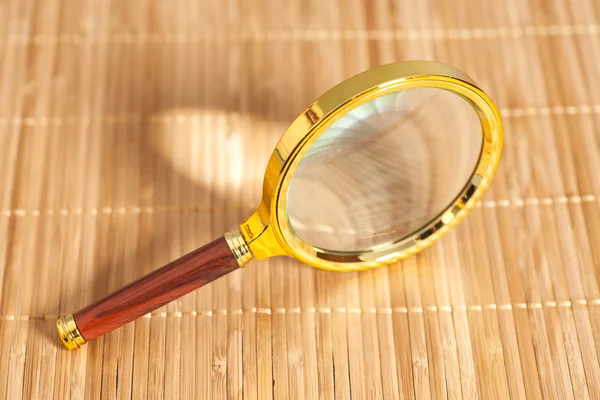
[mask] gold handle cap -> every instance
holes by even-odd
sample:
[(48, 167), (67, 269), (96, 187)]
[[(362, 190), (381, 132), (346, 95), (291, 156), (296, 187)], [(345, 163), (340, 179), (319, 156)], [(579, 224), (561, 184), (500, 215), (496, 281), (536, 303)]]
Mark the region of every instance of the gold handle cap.
[(60, 317), (56, 322), (57, 331), (62, 342), (68, 350), (74, 350), (78, 349), (86, 343), (86, 341), (81, 334), (74, 319), (72, 315), (69, 315)]

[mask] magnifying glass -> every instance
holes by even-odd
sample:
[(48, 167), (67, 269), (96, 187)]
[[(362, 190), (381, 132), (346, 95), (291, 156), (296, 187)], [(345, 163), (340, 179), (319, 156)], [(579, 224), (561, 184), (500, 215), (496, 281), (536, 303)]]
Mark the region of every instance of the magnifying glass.
[(293, 121), (278, 143), (268, 163), (264, 179), (262, 200), (257, 209), (240, 228), (176, 260), (73, 314), (60, 317), (56, 324), (60, 338), (68, 349), (77, 349), (88, 341), (120, 327), (226, 274), (244, 266), (252, 260), (278, 256), (291, 256), (313, 267), (336, 271), (358, 271), (393, 263), (410, 256), (429, 246), (461, 221), (476, 205), (490, 184), (501, 158), (503, 142), (502, 124), (497, 108), (487, 95), (464, 73), (452, 67), (436, 62), (410, 61), (381, 66), (356, 75), (329, 90)]

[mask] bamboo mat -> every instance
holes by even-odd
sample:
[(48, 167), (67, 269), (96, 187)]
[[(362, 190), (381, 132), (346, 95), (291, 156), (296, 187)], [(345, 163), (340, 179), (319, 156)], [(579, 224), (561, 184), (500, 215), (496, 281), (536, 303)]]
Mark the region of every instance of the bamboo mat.
[[(221, 398), (363, 398), (600, 399), (600, 130), (600, 4), (594, 0), (372, 0), (290, 1), (130, 0), (1, 0), (0, 5), (0, 399)], [(284, 258), (254, 263), (72, 353), (61, 348), (53, 323), (58, 314), (70, 313), (235, 227), (251, 213), (260, 196), (263, 171), (274, 144), (294, 117), (330, 86), (371, 66), (407, 59), (435, 59), (465, 70), (492, 96), (502, 110), (506, 131), (506, 149), (500, 171), (484, 201), (464, 223), (430, 249), (399, 264), (363, 273), (326, 273)]]

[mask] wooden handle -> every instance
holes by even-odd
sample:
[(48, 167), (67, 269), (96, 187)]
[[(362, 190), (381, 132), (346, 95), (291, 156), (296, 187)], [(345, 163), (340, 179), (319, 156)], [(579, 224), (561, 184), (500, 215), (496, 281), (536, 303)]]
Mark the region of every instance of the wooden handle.
[(87, 341), (116, 329), (224, 275), (237, 269), (239, 265), (225, 239), (220, 238), (180, 258), (113, 293), (95, 303), (88, 306), (78, 311), (73, 315), (74, 321), (83, 339)]

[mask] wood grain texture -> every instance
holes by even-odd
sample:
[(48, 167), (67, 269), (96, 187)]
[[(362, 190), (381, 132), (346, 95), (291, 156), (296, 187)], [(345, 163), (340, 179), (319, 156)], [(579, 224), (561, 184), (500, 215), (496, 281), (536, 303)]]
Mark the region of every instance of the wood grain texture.
[[(0, 399), (200, 399), (231, 398), (264, 399), (431, 398), (600, 399), (600, 150), (598, 143), (600, 120), (600, 7), (596, 0), (330, 0), (171, 0), (0, 0)], [(292, 120), (317, 96), (345, 78), (375, 65), (406, 59), (429, 59), (448, 63), (466, 71), (498, 103), (506, 130), (504, 159), (483, 204), (436, 245), (410, 260), (374, 271), (342, 275), (316, 270), (286, 258), (258, 261), (194, 291), (121, 328), (89, 342), (80, 352), (67, 352), (58, 341), (53, 324), (58, 314), (69, 314), (237, 227), (259, 204), (263, 172), (275, 143)]]
[(220, 238), (194, 251), (135, 281), (98, 301), (83, 308), (73, 314), (78, 327), (84, 339), (90, 340), (114, 330), (155, 310), (162, 306), (239, 268), (237, 261), (224, 238)]

